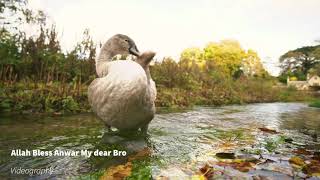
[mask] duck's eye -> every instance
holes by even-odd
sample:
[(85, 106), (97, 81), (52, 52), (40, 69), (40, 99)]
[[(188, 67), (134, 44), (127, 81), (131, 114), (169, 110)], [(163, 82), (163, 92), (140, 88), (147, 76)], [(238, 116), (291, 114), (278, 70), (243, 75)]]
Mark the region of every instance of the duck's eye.
[(129, 42), (129, 40), (125, 39), (126, 42)]

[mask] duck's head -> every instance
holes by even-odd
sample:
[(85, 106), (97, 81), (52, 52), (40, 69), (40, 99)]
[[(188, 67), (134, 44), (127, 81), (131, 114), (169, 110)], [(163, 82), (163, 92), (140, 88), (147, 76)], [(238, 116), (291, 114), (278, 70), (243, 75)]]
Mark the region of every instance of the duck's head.
[(108, 50), (109, 56), (113, 57), (114, 56), (119, 54), (124, 55), (128, 55), (130, 54), (136, 56), (140, 56), (140, 53), (134, 41), (129, 37), (125, 35), (121, 34), (117, 34), (113, 36), (106, 42), (106, 47), (104, 47)]

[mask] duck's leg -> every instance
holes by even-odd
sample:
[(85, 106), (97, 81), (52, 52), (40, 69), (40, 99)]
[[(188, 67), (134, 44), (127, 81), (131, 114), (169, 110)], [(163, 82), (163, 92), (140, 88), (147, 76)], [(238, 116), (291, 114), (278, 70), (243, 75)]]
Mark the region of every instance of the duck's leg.
[(148, 125), (147, 123), (146, 125), (145, 125), (141, 127), (141, 131), (142, 135), (147, 135)]
[(112, 132), (111, 126), (106, 124), (107, 133), (108, 132)]

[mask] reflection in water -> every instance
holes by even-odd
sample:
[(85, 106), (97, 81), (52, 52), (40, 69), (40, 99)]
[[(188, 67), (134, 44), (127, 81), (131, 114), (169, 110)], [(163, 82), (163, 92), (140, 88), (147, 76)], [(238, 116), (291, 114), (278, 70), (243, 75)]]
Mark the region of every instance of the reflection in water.
[(280, 126), (281, 128), (286, 129), (292, 130), (296, 130), (303, 134), (311, 136), (313, 139), (313, 141), (319, 142), (320, 134), (320, 119), (319, 110), (315, 108), (303, 108), (299, 110), (294, 112), (281, 114), (281, 118), (282, 120)]
[(157, 114), (155, 118), (150, 125), (148, 138), (133, 134), (103, 133), (104, 125), (91, 114), (83, 114), (68, 116), (54, 116), (50, 117), (30, 116), (12, 116), (0, 117), (0, 178), (10, 176), (10, 167), (32, 168), (54, 167), (56, 173), (36, 178), (48, 178), (79, 177), (103, 170), (112, 165), (121, 164), (127, 161), (127, 157), (93, 157), (87, 158), (82, 156), (78, 157), (10, 157), (11, 149), (74, 150), (88, 149), (93, 150), (111, 150), (115, 149), (127, 151), (129, 155), (140, 151), (147, 147), (153, 151), (147, 165), (151, 167), (153, 175), (158, 175), (162, 169), (169, 165), (176, 166), (186, 164), (207, 152), (215, 148), (218, 142), (234, 140), (243, 143), (260, 140), (255, 138), (258, 127), (266, 127), (281, 131), (293, 137), (295, 141), (310, 145), (310, 148), (318, 148), (320, 125), (320, 109), (311, 108), (304, 104), (296, 103), (270, 103), (268, 104), (257, 104), (216, 107), (196, 107), (188, 111)]
[(286, 129), (299, 130), (310, 130), (317, 131), (319, 134), (320, 130), (320, 121), (319, 110), (315, 108), (304, 108), (299, 110), (289, 114), (290, 113), (285, 113), (281, 114), (281, 119), (282, 119), (281, 123), (281, 127)]
[(149, 138), (139, 133), (133, 132), (105, 132), (102, 137), (101, 142), (102, 143), (105, 145), (111, 146), (115, 144), (116, 144), (124, 148), (129, 154), (133, 154), (143, 150), (143, 149), (147, 148), (150, 144)]

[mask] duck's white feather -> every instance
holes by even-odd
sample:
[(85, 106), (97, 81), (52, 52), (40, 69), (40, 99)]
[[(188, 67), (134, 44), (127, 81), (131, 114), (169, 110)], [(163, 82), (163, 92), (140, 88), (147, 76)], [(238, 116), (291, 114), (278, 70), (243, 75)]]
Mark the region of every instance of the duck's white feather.
[(136, 129), (149, 123), (153, 118), (155, 111), (154, 103), (156, 96), (156, 89), (154, 81), (152, 79), (148, 80), (145, 70), (136, 62), (129, 60), (119, 60), (102, 64), (97, 70), (100, 78), (95, 79), (90, 85), (88, 89), (88, 94), (89, 102), (93, 110), (107, 125), (115, 127), (119, 129)]

